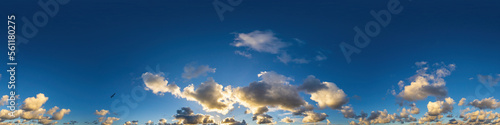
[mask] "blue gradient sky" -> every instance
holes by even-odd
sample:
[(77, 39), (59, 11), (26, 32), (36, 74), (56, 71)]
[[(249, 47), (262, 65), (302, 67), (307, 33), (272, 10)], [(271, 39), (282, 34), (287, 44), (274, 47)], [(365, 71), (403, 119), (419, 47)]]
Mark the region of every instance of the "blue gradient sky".
[[(17, 89), (21, 99), (34, 96), (39, 93), (44, 93), (50, 100), (43, 106), (47, 109), (55, 106), (71, 109), (71, 113), (65, 116), (61, 123), (75, 120), (79, 122), (94, 121), (99, 117), (93, 114), (94, 110), (111, 109), (111, 103), (122, 96), (129, 95), (134, 87), (144, 85), (140, 75), (148, 71), (147, 67), (163, 72), (168, 80), (183, 88), (191, 84), (198, 85), (209, 77), (213, 77), (220, 85), (246, 86), (251, 82), (261, 80), (256, 76), (262, 71), (274, 71), (294, 79), (290, 84), (299, 86), (308, 75), (314, 75), (322, 81), (333, 82), (350, 97), (348, 104), (353, 106), (356, 113), (387, 109), (388, 113), (398, 113), (397, 98), (387, 91), (398, 87), (397, 83), (402, 80), (409, 84), (408, 80), (418, 69), (414, 62), (455, 64), (457, 69), (445, 78), (449, 96), (457, 102), (461, 98), (482, 99), (487, 97), (477, 97), (476, 88), (483, 85), (477, 80), (477, 75), (495, 75), (500, 73), (500, 16), (499, 1), (460, 1), (401, 0), (401, 4), (404, 8), (400, 14), (392, 16), (390, 24), (381, 31), (361, 53), (351, 55), (352, 63), (347, 63), (339, 46), (340, 42), (352, 43), (355, 34), (353, 27), (358, 26), (363, 27), (368, 22), (374, 20), (369, 11), (374, 10), (386, 9), (387, 1), (364, 1), (360, 0), (311, 2), (299, 1), (244, 1), (231, 12), (224, 13), (224, 21), (220, 20), (210, 0), (197, 2), (187, 1), (159, 1), (135, 2), (127, 0), (109, 2), (95, 1), (78, 1), (74, 0), (63, 6), (55, 17), (51, 17), (46, 26), (39, 28), (38, 34), (27, 43), (18, 45), (18, 54)], [(214, 112), (205, 112), (199, 104), (167, 94), (160, 96), (147, 91), (146, 98), (138, 103), (136, 108), (130, 108), (130, 114), (114, 124), (121, 124), (127, 121), (137, 120), (141, 123), (151, 120), (156, 122), (161, 118), (172, 120), (176, 110), (182, 107), (191, 107), (195, 113), (218, 115), (222, 118), (234, 116), (238, 120), (244, 120), (251, 124), (256, 124), (251, 120), (252, 114), (243, 114), (245, 107), (238, 108), (224, 116)], [(232, 45), (236, 33), (249, 33), (257, 30), (262, 31), (271, 31), (282, 41), (289, 44), (284, 50), (293, 56), (312, 60), (321, 51), (328, 59), (320, 61), (312, 61), (306, 64), (289, 63), (285, 64), (279, 61), (276, 54), (255, 51), (244, 47), (236, 47)], [(34, 1), (20, 0), (22, 1), (7, 1), (2, 10), (2, 15), (14, 13), (18, 18), (25, 16), (31, 19), (33, 13), (42, 10)], [(207, 65), (216, 68), (216, 72), (188, 80), (181, 77), (184, 66), (193, 62), (199, 65)], [(340, 111), (328, 108), (315, 110), (329, 115), (328, 120), (335, 124), (346, 124), (354, 119), (344, 118)], [(420, 118), (427, 110), (426, 106), (429, 101), (437, 101), (434, 96), (415, 102), (421, 113), (413, 116)], [(288, 111), (276, 111), (268, 113), (278, 121), (286, 116), (279, 116)], [(235, 54), (236, 50), (252, 53), (252, 59)], [(497, 85), (489, 97), (499, 98), (499, 89)], [(306, 93), (301, 93), (302, 97), (311, 104), (317, 105)], [(8, 83), (7, 72), (2, 72), (1, 83)], [(458, 114), (463, 107), (455, 105), (454, 114)], [(8, 94), (7, 87), (0, 87), (1, 94)], [(306, 44), (301, 44), (293, 39), (299, 39)], [(6, 58), (1, 58), (1, 63), (6, 64)], [(113, 99), (109, 98), (113, 93), (117, 93)], [(7, 51), (6, 47), (2, 47), (0, 51)], [(24, 24), (19, 20), (19, 28)], [(359, 95), (360, 99), (352, 98)]]

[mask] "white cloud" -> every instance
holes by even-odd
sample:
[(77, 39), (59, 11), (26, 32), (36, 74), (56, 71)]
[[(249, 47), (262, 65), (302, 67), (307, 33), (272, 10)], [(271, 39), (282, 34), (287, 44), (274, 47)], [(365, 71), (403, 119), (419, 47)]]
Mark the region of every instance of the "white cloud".
[(350, 106), (342, 106), (341, 110), (340, 110), (344, 117), (347, 118), (355, 118), (356, 116), (352, 107)]
[(103, 123), (102, 121), (101, 125), (112, 125), (114, 121), (120, 120), (120, 118), (112, 117), (107, 117), (107, 118)]
[(234, 108), (233, 105), (235, 103), (232, 98), (232, 93), (231, 86), (227, 86), (224, 90), (224, 87), (213, 80), (213, 78), (208, 78), (205, 82), (201, 83), (197, 89), (195, 90), (193, 85), (192, 84), (187, 87), (185, 87), (183, 92), (182, 93), (182, 97), (187, 99), (188, 100), (192, 101), (196, 101), (201, 105), (202, 105), (204, 110), (207, 111), (215, 111), (224, 115)]
[(31, 111), (36, 110), (40, 108), (41, 108), (42, 105), (45, 104), (48, 99), (48, 97), (45, 97), (45, 95), (41, 93), (40, 93), (35, 97), (30, 97), (25, 99), (23, 103), (25, 104), (22, 105), (22, 109), (26, 111)]
[(96, 110), (94, 113), (95, 115), (104, 116), (108, 114), (109, 114), (109, 110), (101, 109), (100, 111)]
[(195, 66), (194, 63), (189, 63), (191, 64), (187, 64), (184, 68), (184, 71), (182, 75), (182, 77), (186, 79), (190, 79), (195, 78), (202, 75), (205, 76), (208, 74), (206, 73), (215, 73), (216, 69), (217, 68), (212, 68), (207, 65), (205, 65)]
[(253, 50), (260, 52), (265, 52), (274, 54), (278, 53), (281, 49), (287, 46), (287, 44), (281, 41), (279, 38), (275, 37), (275, 34), (271, 31), (261, 31), (257, 30), (249, 33), (241, 33), (237, 34), (237, 38), (235, 40), (232, 44), (233, 46), (238, 47), (247, 47)]
[[(408, 101), (413, 101), (422, 100), (428, 97), (429, 96), (434, 96), (438, 98), (442, 98), (446, 97), (448, 93), (446, 87), (446, 83), (443, 78), (451, 74), (451, 70), (452, 72), (455, 68), (455, 65), (453, 64), (446, 65), (442, 64), (437, 64), (434, 66), (441, 66), (438, 69), (430, 74), (427, 74), (427, 69), (428, 71), (429, 67), (421, 67), (421, 69), (417, 70), (417, 74), (416, 75), (412, 77), (412, 81), (409, 85), (402, 87), (404, 88), (397, 96), (402, 98)], [(400, 84), (401, 82), (397, 83)]]
[(146, 88), (144, 89), (148, 90), (151, 90), (154, 94), (163, 95), (164, 93), (169, 92), (176, 96), (180, 96), (180, 89), (177, 85), (173, 84), (168, 84), (168, 81), (163, 77), (163, 73), (156, 74), (152, 74), (152, 73), (147, 72), (143, 74), (142, 73), (142, 77), (144, 84), (145, 82)]
[(495, 109), (500, 107), (500, 102), (499, 102), (495, 99), (492, 97), (488, 98), (487, 98), (480, 100), (478, 100), (476, 99), (469, 103), (469, 105), (473, 106), (480, 109)]
[(334, 83), (328, 82), (323, 82), (322, 84), (326, 85), (326, 89), (321, 89), (315, 92), (309, 93), (311, 94), (311, 98), (310, 99), (317, 102), (319, 107), (322, 108), (329, 107), (332, 109), (340, 109), (342, 105), (346, 104), (348, 101), (347, 96), (342, 89), (339, 89)]
[(449, 97), (444, 100), (446, 101), (442, 101), (430, 102), (430, 100), (427, 106), (428, 110), (427, 114), (430, 116), (437, 116), (442, 114), (449, 113), (453, 110), (453, 104), (455, 104), (454, 100), (451, 98)]
[(273, 122), (273, 117), (269, 115), (265, 114), (261, 114), (257, 115), (254, 115), (252, 118), (253, 121), (256, 121), (257, 124), (276, 124), (276, 122)]
[(277, 58), (279, 61), (285, 64), (288, 64), (289, 62), (293, 62), (297, 64), (305, 64), (310, 62), (311, 61), (304, 58), (294, 58), (286, 52), (282, 52), (281, 55), (278, 55)]
[(236, 49), (235, 54), (243, 56), (247, 58), (252, 58), (252, 54), (249, 53), (244, 51), (239, 51), (237, 50)]
[(493, 86), (497, 85), (500, 80), (500, 74), (496, 75), (497, 76), (489, 75), (482, 75), (478, 74), (477, 77), (478, 77), (478, 81), (483, 84), (490, 86)]
[(465, 104), (466, 98), (463, 98), (459, 101), (458, 106), (461, 106)]
[(327, 59), (328, 58), (324, 55), (326, 54), (324, 54), (320, 51), (318, 51), (318, 55), (315, 56), (315, 60), (318, 61), (322, 61)]
[(0, 100), (0, 106), (2, 106), (6, 104), (7, 104), (7, 102), (9, 98), (9, 96), (7, 95), (6, 95), (2, 96), (2, 98)]
[(304, 123), (313, 123), (322, 121), (326, 119), (326, 117), (327, 117), (329, 116), (325, 114), (327, 113), (316, 113), (312, 111), (308, 111), (304, 113), (305, 116), (302, 121)]
[(281, 122), (288, 123), (294, 123), (294, 120), (289, 117), (284, 117), (286, 118), (281, 119)]
[(59, 120), (63, 119), (64, 115), (69, 114), (71, 110), (69, 109), (62, 109), (58, 112), (55, 112), (54, 115), (53, 114), (51, 120)]

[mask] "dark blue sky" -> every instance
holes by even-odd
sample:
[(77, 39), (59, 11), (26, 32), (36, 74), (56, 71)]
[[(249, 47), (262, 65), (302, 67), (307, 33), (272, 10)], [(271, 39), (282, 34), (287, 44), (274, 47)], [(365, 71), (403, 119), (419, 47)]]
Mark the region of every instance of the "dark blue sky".
[[(352, 60), (349, 64), (339, 46), (343, 42), (355, 46), (353, 39), (356, 34), (353, 28), (357, 26), (363, 30), (368, 22), (377, 20), (369, 13), (373, 11), (387, 10), (388, 0), (382, 1), (353, 0), (347, 1), (251, 1), (243, 0), (238, 6), (231, 6), (235, 10), (223, 13), (223, 21), (219, 18), (212, 0), (200, 1), (166, 1), (154, 0), (137, 2), (129, 0), (115, 1), (72, 1), (59, 7), (59, 11), (53, 17), (49, 17), (46, 25), (37, 27), (38, 31), (31, 39), (23, 33), (23, 16), (33, 22), (33, 14), (44, 11), (35, 1), (21, 0), (19, 1), (4, 1), (2, 15), (16, 14), (18, 36), (26, 38), (29, 42), (17, 45), (18, 70), (17, 72), (18, 92), (22, 100), (40, 93), (50, 98), (44, 106), (47, 110), (55, 106), (72, 110), (58, 124), (75, 120), (81, 123), (96, 120), (99, 116), (93, 114), (95, 110), (105, 109), (114, 112), (111, 105), (114, 101), (131, 94), (135, 87), (146, 88), (142, 76), (145, 72), (164, 73), (163, 77), (179, 86), (181, 90), (191, 84), (197, 87), (210, 76), (223, 87), (230, 85), (234, 88), (248, 86), (250, 82), (263, 80), (256, 75), (264, 71), (272, 71), (293, 79), (289, 84), (299, 87), (310, 74), (321, 80), (334, 83), (346, 94), (350, 101), (344, 105), (351, 105), (356, 113), (388, 109), (389, 114), (396, 113), (414, 102), (421, 112), (412, 116), (420, 119), (427, 111), (428, 101), (436, 102), (442, 99), (431, 96), (416, 101), (408, 101), (401, 107), (397, 104), (403, 99), (397, 95), (392, 95), (390, 91), (395, 90), (397, 94), (401, 92), (398, 88), (398, 82), (402, 80), (409, 86), (420, 67), (415, 65), (416, 62), (426, 61), (430, 73), (452, 63), (456, 68), (450, 74), (443, 78), (446, 82), (447, 97), (452, 97), (457, 104), (462, 97), (469, 101), (491, 97), (499, 98), (499, 91), (478, 90), (482, 93), (492, 93), (488, 96), (478, 96), (477, 86), (482, 86), (479, 75), (488, 75), (499, 79), (500, 67), (500, 2), (489, 0), (478, 1), (462, 0), (431, 1), (427, 0), (399, 0), (401, 9), (400, 14), (392, 14), (390, 22), (386, 27), (381, 27), (379, 34), (371, 38), (370, 44), (350, 56)], [(184, 98), (177, 98), (169, 93), (158, 95), (147, 91), (146, 98), (138, 102), (136, 107), (126, 107), (131, 112), (126, 116), (116, 110), (118, 116), (111, 113), (107, 117), (121, 117), (115, 124), (138, 120), (141, 125), (149, 120), (156, 122), (162, 117), (172, 122), (175, 111), (184, 107), (191, 107), (195, 113), (218, 115), (221, 119), (234, 116), (239, 121), (244, 120), (251, 124), (256, 124), (252, 119), (252, 114), (243, 114), (247, 107), (235, 103), (235, 108), (227, 114), (205, 111), (202, 106), (194, 101), (189, 101)], [(311, 95), (305, 92), (298, 92), (302, 98), (315, 107), (314, 111), (328, 114), (327, 119), (335, 124), (346, 124), (359, 119), (345, 118), (339, 110), (328, 108), (320, 109), (316, 101), (310, 99)], [(236, 42), (249, 42), (245, 40), (238, 40), (241, 34), (251, 35), (252, 33), (263, 35), (276, 39), (263, 38), (264, 42), (283, 43), (283, 48), (275, 44), (257, 46), (245, 45), (237, 47)], [(191, 65), (216, 68), (215, 73), (210, 72), (191, 79), (183, 78), (184, 68)], [(287, 116), (296, 119), (296, 124), (300, 124), (303, 116), (287, 115), (288, 110), (268, 111), (278, 124), (284, 124), (281, 119)], [(455, 105), (455, 109), (450, 112), (458, 118), (461, 109), (467, 108)], [(7, 72), (2, 72), (1, 83), (8, 83)], [(235, 51), (251, 54), (251, 58), (239, 55)], [(8, 91), (6, 87), (0, 87), (2, 94), (7, 95)], [(289, 59), (281, 60), (285, 55), (290, 55)], [(6, 58), (1, 58), (3, 65), (7, 62)], [(450, 118), (445, 117), (440, 120), (447, 122)], [(117, 93), (115, 98), (109, 98), (113, 93)], [(7, 47), (1, 47), (1, 51), (7, 51)], [(498, 84), (493, 89), (498, 89)], [(224, 0), (220, 1), (229, 4)]]

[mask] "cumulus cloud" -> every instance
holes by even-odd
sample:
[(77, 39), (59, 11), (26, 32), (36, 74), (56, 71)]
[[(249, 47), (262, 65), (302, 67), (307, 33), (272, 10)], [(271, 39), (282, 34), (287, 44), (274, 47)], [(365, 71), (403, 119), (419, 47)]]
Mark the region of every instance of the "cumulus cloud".
[(252, 118), (253, 121), (256, 121), (257, 124), (272, 124), (276, 122), (273, 122), (273, 117), (269, 115), (265, 114), (260, 114), (258, 115), (254, 115)]
[(451, 112), (453, 109), (453, 104), (455, 104), (454, 100), (451, 98), (449, 97), (444, 100), (446, 101), (443, 101), (429, 102), (427, 106), (428, 110), (427, 114), (430, 116), (436, 116), (447, 113)]
[[(384, 111), (372, 111), (368, 117), (367, 118), (367, 114), (362, 113), (362, 115), (358, 117), (358, 119), (359, 123), (353, 122), (355, 121), (351, 122), (350, 121), (350, 125), (359, 125), (363, 124), (365, 125), (374, 124), (378, 124), (389, 123), (395, 121), (396, 121), (397, 117), (396, 119), (397, 115), (395, 113), (393, 114), (389, 114), (385, 108)], [(401, 119), (397, 120), (400, 121)]]
[[(123, 124), (124, 125), (138, 125), (138, 121), (128, 121)], [(147, 124), (147, 123), (146, 122), (146, 124)]]
[(294, 123), (294, 120), (289, 117), (284, 117), (286, 118), (281, 119), (281, 122), (288, 123)]
[(443, 115), (438, 115), (434, 116), (426, 114), (418, 120), (418, 123), (422, 124), (428, 122), (436, 122), (440, 119), (443, 118)]
[(348, 101), (347, 95), (345, 94), (343, 90), (338, 88), (335, 83), (327, 82), (322, 82), (318, 79), (311, 75), (305, 79), (303, 84), (298, 87), (299, 90), (304, 90), (308, 93), (312, 95), (310, 99), (315, 101), (317, 102), (319, 107), (322, 108), (329, 107), (333, 109), (340, 109), (342, 105), (346, 104)]
[[(33, 97), (29, 97), (24, 100), (22, 106), (21, 104), (21, 109), (15, 110), (13, 114), (12, 113), (13, 116), (10, 115), (11, 111), (9, 110), (4, 109), (0, 110), (0, 124), (11, 123), (20, 124), (22, 119), (24, 121), (21, 123), (25, 123), (28, 121), (35, 120), (32, 122), (45, 125), (54, 125), (58, 123), (58, 122), (54, 120), (60, 120), (62, 119), (64, 115), (69, 114), (70, 110), (68, 109), (63, 109), (58, 112), (59, 108), (60, 107), (55, 106), (51, 109), (48, 112), (47, 110), (43, 108), (43, 103), (44, 104), (48, 101), (48, 97), (45, 97), (44, 93), (40, 93)], [(17, 119), (19, 120), (15, 121), (4, 122), (2, 121)]]
[(48, 111), (46, 113), (50, 115), (54, 115), (52, 114), (55, 113), (58, 109), (59, 111), (59, 107), (56, 106), (54, 107)]
[(53, 114), (51, 120), (59, 120), (63, 119), (64, 115), (69, 114), (71, 110), (69, 109), (62, 109), (59, 111), (54, 113), (54, 116)]
[(194, 112), (188, 107), (184, 107), (180, 109), (182, 110), (177, 110), (177, 114), (173, 116), (178, 122), (178, 123), (189, 124), (201, 124), (214, 123), (214, 121), (210, 115), (194, 114)]
[[(438, 98), (442, 98), (446, 97), (448, 92), (447, 93), (446, 83), (443, 78), (451, 74), (451, 72), (455, 69), (455, 65), (453, 64), (446, 65), (444, 64), (436, 64), (433, 66), (439, 66), (439, 68), (429, 74), (428, 75), (427, 70), (430, 68), (418, 65), (421, 69), (417, 70), (417, 74), (415, 76), (411, 77), (412, 81), (409, 85), (403, 87), (403, 89), (397, 96), (402, 98), (408, 101), (413, 101), (422, 100), (428, 97), (429, 96), (433, 96)], [(399, 84), (401, 83), (400, 81)]]
[(469, 103), (469, 105), (473, 106), (480, 109), (495, 109), (500, 107), (500, 102), (499, 102), (495, 99), (492, 97), (488, 98), (487, 98), (480, 100), (478, 100), (476, 99)]
[(212, 68), (207, 65), (205, 65), (195, 66), (194, 63), (189, 63), (191, 64), (187, 64), (184, 68), (184, 72), (182, 73), (182, 77), (186, 79), (190, 79), (195, 78), (202, 75), (205, 76), (208, 74), (206, 73), (215, 73), (216, 69), (217, 68)]
[[(491, 124), (493, 125), (500, 124), (500, 114), (495, 112), (491, 111), (478, 110), (478, 111), (468, 113), (463, 116), (463, 120), (464, 120), (466, 124)], [(460, 120), (459, 122), (461, 122)]]
[(229, 125), (246, 125), (246, 124), (245, 120), (241, 121), (241, 122), (234, 119), (234, 117), (229, 117), (224, 119), (223, 119), (221, 123)]
[(168, 84), (168, 81), (163, 77), (163, 73), (154, 74), (152, 73), (147, 72), (141, 75), (144, 83), (146, 86), (145, 90), (150, 90), (155, 94), (162, 95), (167, 92), (169, 92), (173, 94), (171, 95), (179, 96), (180, 94), (180, 88), (175, 84)]
[(466, 99), (467, 98), (463, 98), (459, 101), (458, 106), (461, 106), (465, 104), (466, 102), (465, 103)]
[(114, 121), (120, 120), (120, 118), (112, 117), (107, 117), (107, 118), (103, 123), (102, 121), (101, 125), (112, 125)]
[(328, 87), (326, 89), (322, 89), (312, 93), (309, 94), (311, 94), (311, 98), (310, 99), (317, 102), (319, 107), (322, 108), (329, 107), (332, 109), (340, 109), (342, 105), (346, 104), (348, 101), (347, 96), (342, 89), (339, 89), (334, 83), (328, 82), (321, 83)]
[(30, 97), (25, 99), (23, 103), (25, 104), (22, 105), (22, 109), (26, 111), (31, 111), (39, 109), (43, 104), (45, 104), (48, 99), (48, 97), (45, 97), (45, 95), (41, 93), (40, 93), (35, 96), (37, 97)]
[(270, 72), (262, 72), (257, 75), (263, 79), (257, 82), (251, 82), (248, 86), (244, 87), (238, 87), (234, 89), (233, 95), (235, 96), (239, 103), (248, 108), (254, 113), (260, 108), (268, 106), (277, 107), (278, 109), (292, 111), (297, 108), (306, 104), (306, 102), (299, 94), (297, 87), (289, 84), (289, 81), (292, 79), (276, 73), (272, 71)]
[(411, 108), (409, 111), (411, 114), (419, 114), (420, 112), (419, 108), (415, 106), (417, 105), (414, 103), (411, 105), (410, 104)]
[(31, 111), (22, 111), (22, 113), (20, 117), (23, 119), (31, 120), (34, 119), (42, 119), (44, 114), (46, 110), (47, 109), (40, 108), (39, 109)]
[(341, 110), (340, 110), (344, 117), (347, 118), (355, 118), (356, 116), (356, 115), (352, 107), (350, 106), (342, 106)]
[(233, 104), (235, 103), (231, 98), (232, 93), (231, 91), (231, 87), (229, 86), (224, 89), (223, 90), (224, 87), (213, 80), (213, 78), (208, 78), (205, 82), (201, 83), (197, 89), (195, 90), (193, 85), (190, 85), (184, 89), (182, 93), (182, 97), (186, 98), (187, 100), (196, 101), (201, 105), (202, 105), (205, 111), (214, 111), (218, 112), (222, 114), (227, 114), (232, 108), (233, 110)]
[(2, 106), (6, 104), (7, 104), (7, 102), (9, 98), (9, 96), (7, 95), (6, 95), (2, 96), (2, 98), (0, 100), (0, 106)]
[(305, 116), (302, 121), (304, 123), (313, 123), (322, 121), (326, 119), (326, 117), (327, 117), (329, 116), (325, 114), (327, 113), (317, 113), (312, 111), (308, 111), (304, 113)]
[(238, 33), (236, 38), (232, 45), (236, 47), (246, 47), (253, 50), (260, 52), (265, 52), (274, 54), (278, 53), (281, 49), (287, 46), (287, 44), (281, 41), (279, 38), (275, 37), (275, 33), (271, 31), (261, 31), (257, 30), (249, 33)]
[(322, 84), (322, 82), (314, 76), (313, 75), (309, 75), (304, 81), (303, 84), (298, 87), (299, 90), (304, 90), (309, 93), (317, 92), (319, 90), (327, 88), (328, 87), (324, 84)]
[(101, 109), (100, 111), (96, 110), (94, 113), (95, 115), (104, 116), (108, 114), (109, 114), (109, 110)]

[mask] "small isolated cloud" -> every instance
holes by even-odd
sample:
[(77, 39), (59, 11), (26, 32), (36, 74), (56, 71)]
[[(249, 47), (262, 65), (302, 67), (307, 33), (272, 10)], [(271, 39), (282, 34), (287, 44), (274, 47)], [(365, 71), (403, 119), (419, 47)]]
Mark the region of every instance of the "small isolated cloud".
[(45, 97), (45, 95), (41, 93), (40, 93), (35, 97), (30, 97), (25, 99), (23, 103), (22, 108), (24, 111), (31, 111), (36, 110), (42, 107), (43, 103), (44, 105), (48, 99), (48, 97)]
[(289, 62), (293, 62), (297, 64), (305, 64), (310, 62), (311, 61), (304, 58), (294, 58), (286, 52), (282, 52), (281, 55), (278, 55), (277, 58), (279, 61), (285, 64), (288, 64)]
[(299, 44), (297, 45), (302, 45), (306, 44), (306, 42), (301, 40), (297, 38), (293, 38), (293, 40), (294, 40)]
[(177, 110), (177, 114), (173, 116), (178, 122), (178, 123), (189, 124), (201, 124), (214, 123), (214, 121), (210, 115), (194, 114), (194, 112), (188, 107), (184, 107), (180, 109), (182, 110)]
[(479, 82), (485, 85), (492, 86), (493, 86), (497, 85), (500, 80), (500, 74), (496, 75), (497, 76), (491, 75), (482, 75), (478, 74), (477, 77)]
[(260, 52), (265, 52), (269, 53), (276, 54), (283, 48), (287, 46), (287, 44), (281, 41), (279, 38), (275, 37), (275, 34), (271, 31), (261, 31), (257, 30), (249, 33), (238, 33), (236, 38), (234, 42), (230, 45), (232, 45), (236, 47), (246, 47), (253, 50)]
[(62, 109), (59, 111), (54, 113), (52, 116), (51, 120), (59, 120), (63, 119), (64, 115), (69, 114), (71, 110), (69, 109)]
[(461, 106), (465, 104), (466, 102), (465, 103), (466, 99), (467, 98), (463, 98), (459, 101), (458, 106)]
[(480, 109), (495, 109), (500, 107), (500, 102), (499, 102), (495, 99), (492, 97), (488, 98), (487, 98), (480, 100), (478, 100), (476, 99), (469, 103), (469, 105), (473, 106)]
[(175, 84), (168, 84), (168, 81), (163, 77), (163, 73), (154, 74), (149, 72), (145, 72), (147, 73), (142, 74), (142, 78), (144, 83), (146, 86), (145, 90), (150, 90), (155, 94), (162, 95), (167, 92), (169, 92), (176, 96), (179, 96), (180, 94), (180, 88)]
[(252, 54), (249, 53), (244, 51), (239, 51), (237, 50), (236, 49), (235, 54), (243, 56), (247, 58), (252, 58)]
[(109, 114), (109, 110), (101, 109), (100, 111), (96, 110), (94, 113), (95, 115), (104, 116), (108, 114)]
[(441, 115), (446, 113), (450, 113), (453, 109), (453, 105), (455, 104), (454, 100), (451, 98), (449, 97), (444, 100), (446, 101), (443, 101), (429, 102), (427, 106), (428, 110), (427, 114), (430, 116), (436, 116)]
[(196, 65), (193, 63), (189, 63), (191, 64), (187, 64), (184, 68), (184, 71), (182, 75), (182, 77), (186, 79), (190, 79), (195, 78), (202, 75), (205, 76), (208, 74), (206, 73), (215, 73), (216, 69), (217, 68), (212, 68), (207, 65), (194, 66)]
[(352, 107), (350, 106), (342, 106), (341, 110), (340, 110), (344, 117), (347, 118), (355, 118), (356, 116), (356, 115)]
[(317, 113), (312, 111), (308, 111), (304, 113), (305, 116), (302, 121), (304, 123), (314, 123), (322, 121), (326, 119), (326, 117), (327, 117), (329, 116), (325, 114), (327, 113)]
[(294, 123), (294, 120), (289, 117), (284, 117), (286, 118), (281, 119), (281, 122), (288, 123)]
[(418, 66), (423, 66), (427, 64), (427, 62), (423, 61), (419, 61), (421, 62), (415, 62), (415, 65)]
[[(438, 64), (434, 65), (437, 66), (441, 67), (437, 69), (429, 74), (427, 74), (427, 69), (428, 71), (429, 67), (424, 67), (420, 65), (418, 65), (420, 63), (415, 63), (422, 69), (417, 70), (417, 74), (412, 77), (411, 76), (412, 82), (408, 85), (404, 86), (402, 91), (396, 96), (401, 97), (405, 100), (409, 101), (413, 101), (422, 100), (430, 96), (434, 96), (438, 98), (442, 98), (446, 97), (448, 93), (445, 80), (442, 78), (451, 74), (451, 70), (452, 72), (455, 68), (455, 65), (453, 64), (446, 65), (442, 64)], [(401, 81), (397, 84), (401, 86)]]
[(6, 95), (2, 96), (2, 98), (0, 100), (0, 106), (2, 106), (6, 104), (7, 104), (7, 102), (9, 98), (9, 96), (7, 95)]
[(319, 54), (315, 56), (315, 60), (318, 61), (322, 61), (327, 59), (326, 55), (322, 52), (320, 51), (316, 52)]

